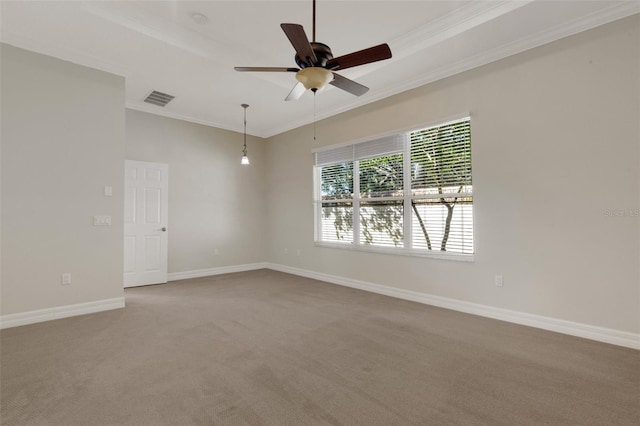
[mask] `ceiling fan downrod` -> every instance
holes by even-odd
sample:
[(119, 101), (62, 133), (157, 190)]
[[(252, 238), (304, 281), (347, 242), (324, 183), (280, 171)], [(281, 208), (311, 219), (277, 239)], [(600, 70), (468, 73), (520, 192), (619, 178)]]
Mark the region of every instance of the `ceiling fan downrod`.
[(313, 0), (313, 3), (312, 8), (313, 6), (312, 15), (312, 42), (316, 42), (316, 0)]

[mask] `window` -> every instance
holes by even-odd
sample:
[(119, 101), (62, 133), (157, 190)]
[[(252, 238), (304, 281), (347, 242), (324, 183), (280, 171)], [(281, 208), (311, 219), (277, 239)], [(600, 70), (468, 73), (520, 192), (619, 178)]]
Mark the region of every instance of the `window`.
[(328, 244), (332, 246), (420, 255), (451, 255), (457, 257), (473, 254), (473, 207), (471, 161), (470, 118), (463, 119), (405, 133), (351, 145), (315, 152), (316, 210), (316, 241), (321, 244)]

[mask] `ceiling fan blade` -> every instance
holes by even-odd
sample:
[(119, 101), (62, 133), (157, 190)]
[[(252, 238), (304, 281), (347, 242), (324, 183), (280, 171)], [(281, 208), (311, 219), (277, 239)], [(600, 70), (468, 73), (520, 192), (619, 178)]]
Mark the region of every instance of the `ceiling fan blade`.
[(388, 59), (392, 57), (391, 51), (388, 45), (386, 43), (331, 59), (326, 63), (326, 68), (333, 70), (340, 70), (352, 67)]
[(306, 90), (306, 89), (302, 83), (298, 82), (293, 88), (286, 98), (285, 97), (285, 101), (292, 101), (297, 100), (303, 95)]
[(329, 83), (332, 85), (348, 92), (356, 96), (360, 96), (366, 93), (369, 89), (369, 88), (354, 81), (340, 75), (334, 72), (334, 79)]
[(302, 26), (298, 24), (282, 23), (281, 27), (285, 33), (295, 50), (299, 58), (311, 65), (317, 64), (317, 58)]
[(298, 68), (276, 67), (234, 67), (235, 71), (246, 72), (296, 72), (300, 70)]

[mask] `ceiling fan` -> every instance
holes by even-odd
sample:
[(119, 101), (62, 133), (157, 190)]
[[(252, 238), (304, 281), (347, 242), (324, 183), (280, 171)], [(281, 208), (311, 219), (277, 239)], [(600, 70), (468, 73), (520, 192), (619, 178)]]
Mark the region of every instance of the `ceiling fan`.
[(335, 71), (392, 58), (391, 50), (386, 43), (334, 58), (331, 50), (328, 45), (315, 41), (316, 13), (316, 1), (313, 0), (313, 28), (312, 39), (310, 43), (301, 24), (281, 23), (281, 27), (296, 51), (295, 61), (299, 68), (293, 67), (235, 67), (235, 71), (248, 72), (295, 72), (298, 82), (286, 98), (286, 101), (299, 99), (307, 89), (315, 93), (328, 83), (359, 97), (367, 92), (369, 88), (336, 73)]

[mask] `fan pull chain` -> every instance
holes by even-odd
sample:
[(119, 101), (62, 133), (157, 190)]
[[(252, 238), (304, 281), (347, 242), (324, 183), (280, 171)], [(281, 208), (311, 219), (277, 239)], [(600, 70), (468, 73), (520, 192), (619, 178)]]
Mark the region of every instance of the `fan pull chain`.
[(315, 142), (316, 140), (316, 93), (314, 90), (313, 94), (314, 98), (314, 108), (313, 127), (313, 138)]

